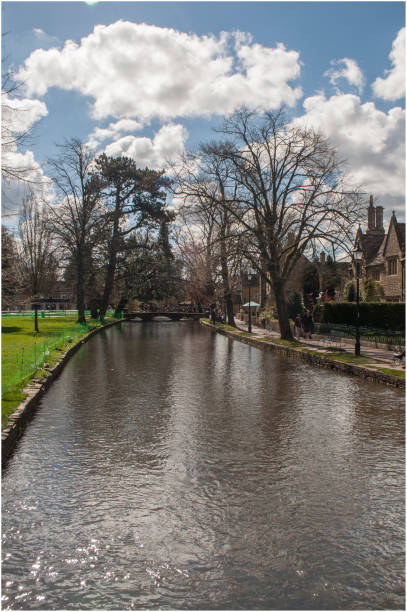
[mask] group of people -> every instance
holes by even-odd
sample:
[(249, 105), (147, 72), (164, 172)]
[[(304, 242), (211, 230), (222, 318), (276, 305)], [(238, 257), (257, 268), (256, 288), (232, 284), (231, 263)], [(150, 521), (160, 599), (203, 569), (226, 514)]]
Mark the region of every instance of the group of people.
[(303, 337), (308, 338), (312, 338), (312, 334), (314, 333), (314, 327), (312, 315), (310, 310), (306, 310), (305, 315), (297, 314), (297, 315), (294, 321), (294, 333), (297, 338)]

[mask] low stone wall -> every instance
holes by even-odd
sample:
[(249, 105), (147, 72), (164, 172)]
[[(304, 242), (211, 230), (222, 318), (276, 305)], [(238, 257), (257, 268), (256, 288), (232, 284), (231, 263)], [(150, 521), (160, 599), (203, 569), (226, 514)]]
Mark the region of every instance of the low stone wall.
[(106, 328), (117, 324), (124, 321), (121, 319), (95, 329), (82, 338), (65, 352), (61, 354), (61, 359), (53, 368), (48, 370), (49, 373), (43, 382), (32, 383), (22, 392), (28, 396), (10, 416), (6, 427), (2, 432), (2, 464), (3, 467), (13, 452), (18, 441), (23, 434), (27, 425), (34, 415), (43, 396), (52, 383), (62, 371), (65, 365), (69, 360), (82, 345), (88, 341), (97, 333)]
[(271, 341), (263, 341), (252, 337), (240, 335), (239, 333), (226, 330), (205, 321), (200, 322), (221, 334), (258, 348), (265, 350), (271, 350), (278, 353), (282, 356), (301, 360), (311, 365), (338, 371), (351, 375), (382, 384), (394, 386), (400, 388), (405, 388), (405, 379), (378, 371), (372, 370), (366, 367), (334, 360), (322, 354), (316, 354), (307, 352), (303, 350), (274, 343)]

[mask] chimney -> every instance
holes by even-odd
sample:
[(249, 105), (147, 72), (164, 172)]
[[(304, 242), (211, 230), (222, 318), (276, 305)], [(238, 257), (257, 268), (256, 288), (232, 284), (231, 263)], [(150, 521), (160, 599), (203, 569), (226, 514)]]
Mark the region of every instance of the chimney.
[(325, 252), (322, 251), (320, 254), (320, 263), (323, 264), (325, 263)]
[(376, 206), (376, 230), (383, 231), (384, 233), (383, 222), (383, 207), (381, 206)]
[(376, 225), (375, 220), (375, 210), (373, 204), (373, 197), (374, 196), (370, 195), (369, 200), (369, 207), (367, 208), (368, 214), (368, 231), (370, 230), (374, 230)]

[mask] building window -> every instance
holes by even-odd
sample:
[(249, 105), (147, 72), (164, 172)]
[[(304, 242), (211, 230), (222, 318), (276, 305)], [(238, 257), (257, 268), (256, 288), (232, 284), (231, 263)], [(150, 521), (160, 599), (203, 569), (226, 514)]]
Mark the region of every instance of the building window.
[(390, 258), (392, 259), (388, 259), (387, 262), (388, 272), (387, 270), (388, 275), (393, 275), (397, 274), (397, 259), (395, 258)]

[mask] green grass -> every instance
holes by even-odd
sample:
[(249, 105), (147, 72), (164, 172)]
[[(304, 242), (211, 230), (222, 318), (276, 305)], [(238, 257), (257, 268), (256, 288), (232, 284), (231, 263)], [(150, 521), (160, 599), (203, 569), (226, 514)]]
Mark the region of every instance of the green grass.
[(234, 332), (238, 331), (236, 327), (230, 325), (225, 323), (215, 324), (218, 326), (222, 328), (223, 330), (228, 331), (234, 331)]
[(392, 369), (388, 368), (378, 368), (377, 367), (378, 371), (384, 372), (383, 373), (399, 377), (400, 378), (405, 379), (405, 371), (401, 370)]
[[(76, 315), (71, 314), (55, 318), (38, 318), (39, 333), (34, 331), (34, 318), (25, 316), (2, 317), (2, 428), (7, 424), (8, 417), (25, 397), (23, 391), (30, 379), (48, 375), (43, 368), (45, 361), (52, 368), (61, 358), (61, 354), (76, 342), (80, 338), (86, 335), (93, 329), (102, 325), (99, 321), (88, 320), (88, 326), (76, 324)], [(111, 322), (111, 318), (106, 317), (105, 323)]]
[[(16, 410), (19, 405), (26, 397), (26, 396), (21, 389), (16, 388), (14, 391), (5, 392), (2, 397), (2, 429), (7, 425), (9, 415), (10, 415)], [(19, 385), (25, 387), (28, 381), (27, 380), (23, 385)]]
[(329, 355), (323, 354), (330, 359), (332, 359), (346, 363), (352, 363), (357, 365), (367, 363), (374, 363), (375, 361), (374, 359), (349, 353), (339, 353), (329, 353)]
[(298, 342), (294, 340), (293, 341), (280, 338), (273, 338), (269, 340), (273, 343), (275, 343), (284, 346), (295, 348), (297, 348), (301, 347), (301, 343)]

